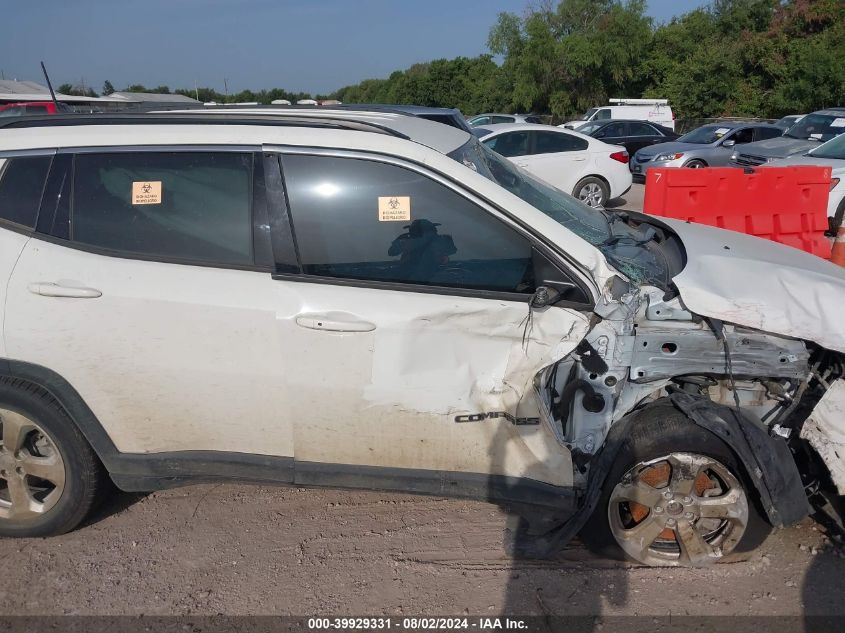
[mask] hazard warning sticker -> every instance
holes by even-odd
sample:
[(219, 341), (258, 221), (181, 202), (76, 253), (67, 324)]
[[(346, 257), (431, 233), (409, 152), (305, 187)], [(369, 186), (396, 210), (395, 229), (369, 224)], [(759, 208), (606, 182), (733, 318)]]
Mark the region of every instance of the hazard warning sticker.
[(162, 204), (162, 181), (142, 181), (132, 183), (132, 205)]
[(411, 204), (409, 196), (387, 196), (378, 198), (379, 222), (390, 221), (410, 221), (411, 217)]

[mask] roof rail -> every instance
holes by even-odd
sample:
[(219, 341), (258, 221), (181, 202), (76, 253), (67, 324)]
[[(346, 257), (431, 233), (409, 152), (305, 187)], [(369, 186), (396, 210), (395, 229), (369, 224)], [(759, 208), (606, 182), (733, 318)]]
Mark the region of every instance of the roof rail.
[(408, 140), (410, 137), (386, 126), (366, 121), (345, 119), (341, 117), (328, 117), (288, 116), (282, 117), (259, 113), (193, 112), (187, 113), (145, 113), (61, 114), (11, 117), (6, 120), (0, 119), (0, 129), (7, 129), (96, 125), (250, 125), (329, 128), (371, 132), (394, 136)]

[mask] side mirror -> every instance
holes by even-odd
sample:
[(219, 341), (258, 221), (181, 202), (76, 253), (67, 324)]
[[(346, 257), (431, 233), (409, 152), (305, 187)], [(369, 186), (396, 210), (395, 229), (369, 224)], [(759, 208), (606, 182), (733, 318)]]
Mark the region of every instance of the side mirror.
[(724, 141), (721, 146), (728, 148), (733, 147), (736, 145), (736, 141), (732, 139), (731, 139)]

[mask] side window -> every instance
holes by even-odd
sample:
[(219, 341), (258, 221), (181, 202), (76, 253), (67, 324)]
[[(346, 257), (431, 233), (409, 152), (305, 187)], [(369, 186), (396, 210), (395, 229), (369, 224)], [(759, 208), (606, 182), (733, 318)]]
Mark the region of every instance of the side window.
[(537, 154), (554, 153), (584, 150), (589, 146), (588, 141), (562, 132), (558, 133), (554, 132), (531, 132), (535, 137), (535, 149), (533, 153)]
[(17, 107), (12, 107), (0, 110), (0, 117), (4, 117), (19, 116), (24, 114), (24, 108), (20, 106), (15, 106)]
[(512, 123), (516, 120), (512, 117), (506, 116), (492, 116), (492, 124), (499, 124)]
[(528, 116), (525, 118), (525, 122), (535, 124), (542, 124), (543, 122), (542, 118), (537, 116)]
[(531, 293), (534, 289), (532, 250), (529, 241), (473, 203), (445, 186), (413, 171), (401, 167), (360, 159), (292, 155), (283, 157), (284, 172), (294, 229), (304, 274), (327, 277), (521, 293)]
[(233, 265), (253, 264), (251, 209), (252, 154), (246, 153), (207, 152), (140, 152), (136, 153), (112, 153), (80, 154), (75, 157), (70, 238), (78, 243), (129, 253), (180, 260)]
[(595, 120), (604, 120), (612, 118), (611, 114), (611, 110), (606, 108), (602, 108), (604, 109), (600, 109), (595, 117)]
[(740, 130), (736, 132), (731, 136), (727, 137), (735, 141), (737, 145), (753, 142), (753, 128), (746, 128)]
[(505, 157), (512, 157), (523, 156), (529, 153), (529, 137), (528, 132), (520, 131), (501, 134), (484, 142), (487, 147)]
[(755, 141), (760, 140), (764, 140), (773, 138), (778, 137), (782, 135), (782, 131), (778, 128), (761, 127), (755, 128), (754, 139)]
[(0, 220), (5, 220), (29, 228), (34, 228), (36, 221), (45, 183), (52, 159), (49, 155), (42, 157), (24, 157), (8, 159), (0, 159)]
[(472, 120), (472, 126), (477, 126), (486, 125), (490, 124), (491, 119), (489, 116), (481, 117)]
[(621, 137), (625, 136), (625, 124), (621, 122), (616, 122), (607, 125), (602, 131), (602, 135), (601, 138), (614, 138)]
[(42, 105), (36, 106), (29, 105), (25, 107), (25, 113), (29, 115), (46, 114), (48, 113), (48, 108)]
[(631, 136), (660, 136), (656, 129), (645, 123), (630, 122), (627, 124), (628, 128), (628, 134)]

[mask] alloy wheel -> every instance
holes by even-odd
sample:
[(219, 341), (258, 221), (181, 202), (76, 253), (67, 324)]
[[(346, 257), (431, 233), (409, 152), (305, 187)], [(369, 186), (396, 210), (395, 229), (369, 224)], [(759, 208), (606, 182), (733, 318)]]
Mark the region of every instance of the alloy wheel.
[(647, 565), (677, 565), (698, 566), (714, 563), (734, 550), (745, 532), (749, 519), (748, 499), (741, 483), (722, 463), (708, 456), (690, 453), (672, 453), (662, 457), (638, 463), (626, 473), (610, 494), (608, 515), (611, 531), (619, 546), (634, 560)]
[(25, 416), (10, 410), (0, 409), (0, 520), (7, 519), (16, 521), (31, 519), (48, 512), (59, 500), (64, 490), (66, 473), (65, 465), (61, 455), (53, 440), (37, 423)]
[(600, 185), (594, 182), (589, 182), (580, 189), (578, 193), (578, 199), (583, 202), (588, 206), (595, 208), (601, 207), (603, 202), (603, 195)]

